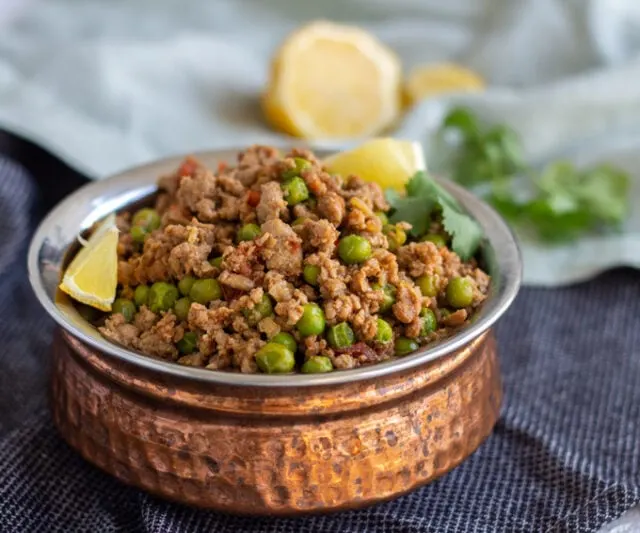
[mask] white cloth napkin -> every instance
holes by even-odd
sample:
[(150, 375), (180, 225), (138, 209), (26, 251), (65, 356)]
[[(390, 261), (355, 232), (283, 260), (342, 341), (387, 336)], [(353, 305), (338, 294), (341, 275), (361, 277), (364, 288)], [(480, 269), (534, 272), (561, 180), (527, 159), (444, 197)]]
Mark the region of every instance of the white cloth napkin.
[[(449, 97), (425, 102), (407, 115), (394, 135), (421, 141), (428, 151), (437, 122), (451, 103), (466, 102), (487, 119), (511, 123), (523, 136), (531, 163), (540, 164), (557, 157), (570, 157), (580, 164), (608, 160), (628, 170), (634, 178), (633, 215), (619, 235), (603, 237), (594, 236), (566, 246), (549, 248), (528, 242), (523, 243), (526, 283), (549, 286), (583, 280), (615, 265), (640, 266), (640, 94), (640, 3), (636, 0), (395, 0), (324, 0), (320, 3), (291, 0), (225, 0), (194, 2), (159, 0), (99, 1), (51, 0), (32, 3), (0, 31), (0, 125), (39, 143), (96, 179), (131, 166), (171, 154), (214, 148), (288, 141), (264, 125), (256, 99), (265, 83), (269, 58), (288, 31), (311, 19), (325, 18), (366, 27), (397, 51), (407, 69), (418, 64), (446, 59), (470, 65), (487, 78), (491, 88), (481, 95)], [(325, 146), (339, 146), (343, 143), (319, 143)]]

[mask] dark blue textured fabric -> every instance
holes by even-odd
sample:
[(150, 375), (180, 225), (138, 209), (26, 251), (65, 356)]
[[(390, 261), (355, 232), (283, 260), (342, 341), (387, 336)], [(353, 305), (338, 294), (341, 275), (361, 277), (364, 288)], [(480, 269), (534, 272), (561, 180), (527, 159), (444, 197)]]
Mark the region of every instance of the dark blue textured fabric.
[(555, 290), (524, 289), (498, 329), (505, 393), (504, 411), (494, 433), (467, 462), (439, 481), (395, 501), (360, 511), (298, 520), (238, 518), (188, 508), (165, 502), (119, 483), (81, 460), (56, 434), (46, 408), (47, 352), (53, 327), (30, 293), (25, 270), (25, 255), (37, 187), (24, 169), (0, 158), (0, 312), (0, 483), (0, 532), (188, 532), (192, 531), (239, 532), (387, 532), (479, 532), (594, 531), (640, 501), (640, 278), (636, 271), (616, 271), (579, 286)]

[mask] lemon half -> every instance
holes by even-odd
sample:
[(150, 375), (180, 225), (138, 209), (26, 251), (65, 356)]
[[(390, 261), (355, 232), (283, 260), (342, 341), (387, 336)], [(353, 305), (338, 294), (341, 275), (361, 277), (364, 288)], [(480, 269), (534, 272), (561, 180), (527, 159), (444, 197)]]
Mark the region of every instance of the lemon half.
[(295, 136), (312, 139), (325, 138), (352, 138), (376, 134), (393, 123), (401, 111), (401, 65), (395, 54), (373, 36), (362, 29), (321, 21), (304, 26), (289, 36), (278, 51), (272, 63), (269, 80), (262, 102), (266, 118), (275, 127)]

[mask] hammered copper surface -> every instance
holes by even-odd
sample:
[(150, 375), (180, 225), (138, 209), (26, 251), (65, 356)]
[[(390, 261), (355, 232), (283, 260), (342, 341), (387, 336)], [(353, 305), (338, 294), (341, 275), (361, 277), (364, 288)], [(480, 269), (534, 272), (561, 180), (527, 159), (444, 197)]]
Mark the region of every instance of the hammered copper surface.
[(234, 513), (265, 514), (291, 514), (353, 508), (392, 498), (426, 483), (452, 469), (473, 452), (488, 435), (497, 420), (501, 399), (501, 386), (493, 333), (489, 331), (461, 350), (435, 362), (375, 380), (341, 384), (330, 387), (234, 387), (183, 380), (135, 367), (90, 349), (66, 333), (59, 333), (54, 346), (53, 407), (55, 422), (66, 440), (91, 462), (126, 482), (172, 500)]

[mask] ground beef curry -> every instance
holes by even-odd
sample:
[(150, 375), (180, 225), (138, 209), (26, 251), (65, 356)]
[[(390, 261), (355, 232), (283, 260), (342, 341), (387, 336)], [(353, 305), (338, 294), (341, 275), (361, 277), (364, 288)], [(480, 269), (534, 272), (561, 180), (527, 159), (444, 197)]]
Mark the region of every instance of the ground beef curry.
[(236, 164), (209, 169), (190, 157), (173, 174), (160, 178), (156, 206), (119, 214), (116, 220), (120, 231), (118, 279), (120, 291), (111, 314), (103, 320), (99, 331), (109, 340), (150, 355), (192, 366), (249, 373), (323, 372), (353, 368), (407, 355), (426, 344), (447, 336), (465, 323), (486, 297), (490, 280), (473, 259), (465, 263), (447, 246), (448, 238), (436, 218), (427, 234), (416, 240), (407, 237), (408, 223), (389, 224), (386, 214), (389, 207), (379, 186), (354, 176), (329, 175), (312, 152), (296, 149), (285, 155), (272, 147), (254, 146), (239, 154)]

